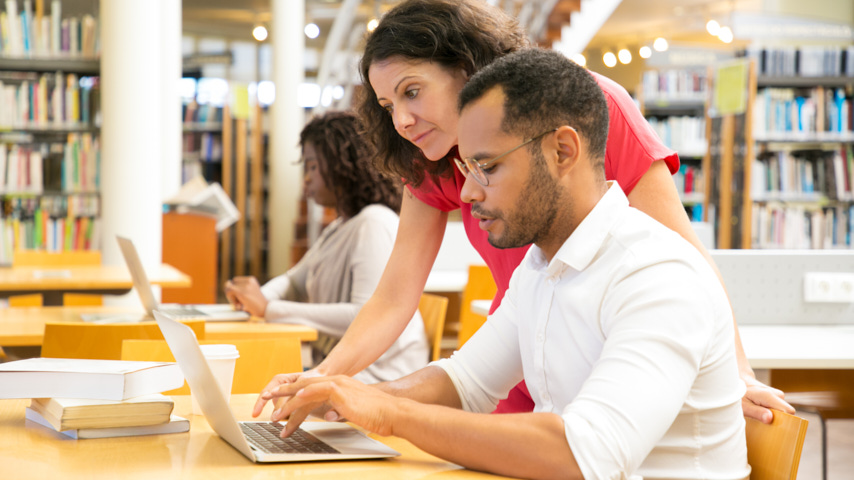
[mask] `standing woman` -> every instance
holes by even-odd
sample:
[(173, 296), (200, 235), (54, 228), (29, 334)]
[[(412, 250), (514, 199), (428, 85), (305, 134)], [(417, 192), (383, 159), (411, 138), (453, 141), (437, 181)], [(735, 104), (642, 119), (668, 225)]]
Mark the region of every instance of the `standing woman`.
[[(406, 179), (399, 232), (391, 258), (375, 293), (365, 305), (340, 343), (310, 375), (353, 374), (384, 351), (402, 330), (415, 308), (441, 243), (449, 211), (460, 209), (467, 235), (492, 272), (499, 290), (489, 312), (498, 306), (514, 270), (529, 248), (500, 249), (488, 244), (486, 229), (503, 229), (502, 218), (474, 218), (470, 206), (459, 199), (465, 175), (453, 165), (457, 154), (457, 96), (471, 75), (500, 56), (529, 46), (527, 37), (515, 21), (499, 9), (476, 0), (406, 0), (389, 11), (368, 38), (360, 66), (366, 94), (360, 107), (370, 137), (377, 148), (380, 167)], [(605, 94), (609, 110), (609, 129), (605, 159), (606, 179), (617, 180), (633, 205), (684, 237), (713, 262), (691, 227), (670, 174), (680, 166), (676, 153), (663, 145), (623, 88), (603, 76), (592, 74)], [(745, 357), (739, 337), (734, 339), (739, 362), (740, 375), (748, 389), (742, 403), (745, 415), (770, 423), (772, 414), (765, 406), (791, 412), (795, 411), (782, 400), (783, 393), (757, 381)], [(534, 406), (522, 382), (498, 405), (497, 412), (530, 411)], [(293, 381), (295, 376), (282, 375), (271, 381), (268, 390), (279, 383)], [(485, 170), (486, 177), (502, 165), (498, 161)], [(254, 408), (257, 413), (266, 401), (262, 396)]]
[[(236, 277), (226, 283), (225, 293), (233, 305), (269, 322), (307, 325), (318, 330), (318, 340), (312, 343), (313, 362), (320, 362), (346, 331), (364, 303), (369, 299), (378, 283), (392, 250), (397, 229), (401, 192), (400, 183), (393, 177), (380, 173), (372, 164), (372, 150), (362, 134), (361, 124), (354, 113), (330, 112), (311, 120), (302, 130), (300, 138), (304, 162), (306, 195), (322, 206), (336, 209), (338, 217), (328, 225), (300, 261), (285, 273), (271, 280), (261, 287), (255, 277)], [(428, 362), (429, 354), (422, 320), (418, 312), (410, 312), (401, 335), (384, 347), (382, 354), (368, 359), (355, 377), (367, 383), (392, 380), (422, 368)]]

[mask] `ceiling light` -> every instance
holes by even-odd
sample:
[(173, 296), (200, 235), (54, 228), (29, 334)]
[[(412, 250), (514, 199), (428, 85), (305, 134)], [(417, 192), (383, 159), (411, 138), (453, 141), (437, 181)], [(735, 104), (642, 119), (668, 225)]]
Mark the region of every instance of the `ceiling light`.
[(613, 52), (606, 52), (603, 56), (603, 61), (606, 66), (610, 68), (615, 66), (617, 63), (617, 59)]
[(659, 37), (654, 40), (653, 47), (656, 51), (661, 52), (666, 51), (668, 48), (668, 44), (667, 40), (662, 37)]
[(720, 28), (720, 33), (719, 31), (718, 37), (722, 42), (727, 43), (731, 43), (733, 40), (733, 34), (732, 30), (728, 27), (725, 26)]
[(586, 59), (584, 55), (580, 53), (576, 53), (571, 56), (571, 60), (583, 67), (586, 66)]
[(719, 34), (721, 27), (719, 23), (715, 20), (712, 19), (707, 22), (706, 27), (708, 33), (714, 36), (716, 36)]
[(373, 32), (376, 28), (377, 27), (379, 22), (377, 18), (372, 18), (367, 24), (367, 30), (371, 32)]
[(260, 42), (266, 40), (268, 33), (267, 29), (263, 25), (258, 25), (253, 29), (252, 34), (255, 39)]
[(305, 26), (304, 31), (305, 35), (310, 39), (314, 39), (318, 37), (320, 33), (320, 29), (315, 23), (310, 23)]
[(645, 59), (650, 58), (652, 53), (652, 49), (648, 46), (643, 46), (639, 49), (639, 53), (640, 57)]
[(628, 64), (632, 61), (632, 57), (631, 52), (627, 49), (624, 48), (619, 50), (618, 55), (619, 61), (623, 64)]

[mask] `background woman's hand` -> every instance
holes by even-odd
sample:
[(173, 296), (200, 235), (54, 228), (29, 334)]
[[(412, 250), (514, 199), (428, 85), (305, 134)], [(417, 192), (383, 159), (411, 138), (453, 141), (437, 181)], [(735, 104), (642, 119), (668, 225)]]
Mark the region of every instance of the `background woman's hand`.
[(249, 276), (240, 276), (227, 281), (225, 285), (225, 294), (229, 301), (236, 308), (248, 312), (251, 316), (264, 317), (267, 307), (268, 301), (261, 291), (260, 285), (255, 277)]

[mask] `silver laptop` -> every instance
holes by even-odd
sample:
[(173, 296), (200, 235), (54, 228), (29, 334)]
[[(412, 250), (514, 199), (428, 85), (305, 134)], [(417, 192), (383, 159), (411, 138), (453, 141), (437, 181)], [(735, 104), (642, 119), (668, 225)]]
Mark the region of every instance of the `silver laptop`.
[(186, 319), (191, 318), (198, 318), (207, 321), (244, 321), (249, 319), (250, 315), (246, 312), (236, 310), (230, 305), (225, 304), (193, 305), (166, 304), (160, 305), (156, 299), (134, 244), (130, 239), (116, 236), (123, 256), (131, 275), (134, 287), (137, 292), (149, 318), (153, 318), (153, 311), (157, 310), (178, 318)]
[(279, 434), (284, 425), (277, 422), (237, 422), (234, 417), (203, 355), (193, 332), (190, 328), (155, 310), (154, 314), (162, 333), (179, 365), (206, 419), (216, 433), (245, 456), (254, 462), (267, 463), (380, 458), (399, 456), (398, 452), (364, 434), (346, 423), (326, 422), (304, 422), (299, 430), (286, 439), (279, 438)]

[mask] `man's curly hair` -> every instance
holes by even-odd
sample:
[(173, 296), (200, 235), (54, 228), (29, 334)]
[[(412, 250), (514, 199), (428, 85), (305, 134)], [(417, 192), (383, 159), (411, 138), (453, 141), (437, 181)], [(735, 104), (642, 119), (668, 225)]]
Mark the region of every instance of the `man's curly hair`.
[(374, 151), (363, 135), (361, 122), (355, 114), (348, 112), (328, 112), (309, 121), (300, 133), (300, 146), (311, 144), (317, 151), (320, 171), (326, 185), (336, 195), (338, 211), (350, 217), (355, 216), (365, 207), (372, 204), (382, 204), (399, 213), (401, 201), (402, 185), (398, 179), (381, 173), (373, 165)]

